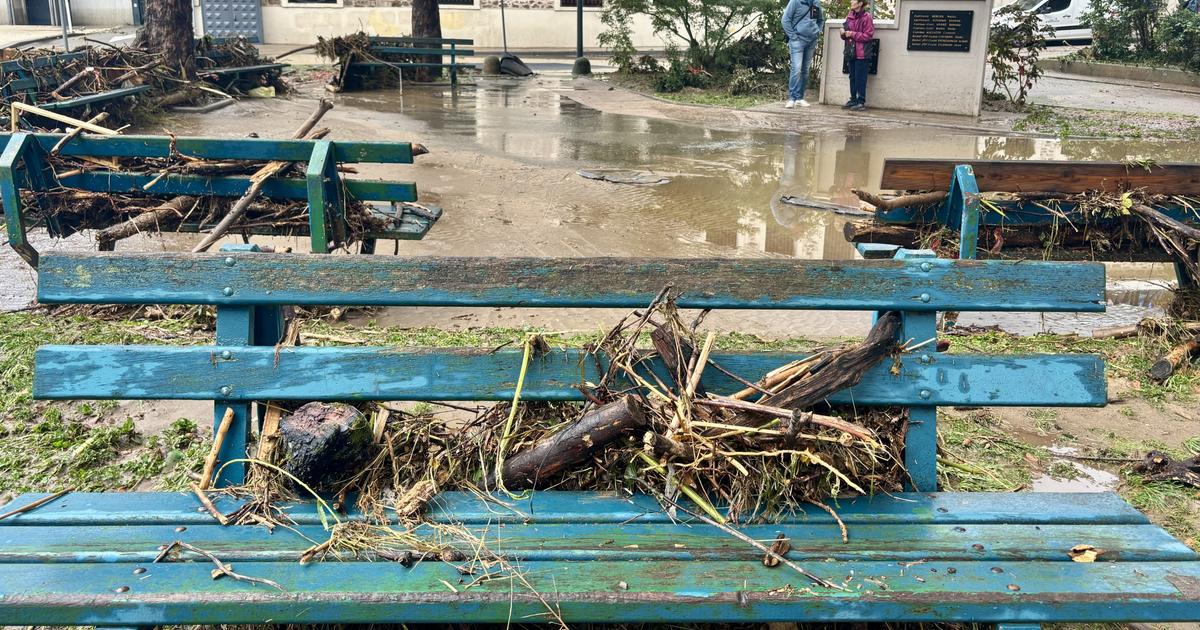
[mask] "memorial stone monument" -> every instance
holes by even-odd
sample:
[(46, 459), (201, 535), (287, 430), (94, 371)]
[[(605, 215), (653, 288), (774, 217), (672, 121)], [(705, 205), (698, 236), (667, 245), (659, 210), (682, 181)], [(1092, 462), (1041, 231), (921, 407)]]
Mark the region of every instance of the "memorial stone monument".
[[(877, 74), (869, 75), (867, 91), (867, 107), (874, 108), (978, 116), (981, 106), (989, 24), (993, 0), (897, 0), (895, 20), (875, 19), (875, 37), (880, 40), (880, 56)], [(840, 105), (849, 99), (849, 76), (842, 73), (843, 41), (838, 37), (845, 16), (830, 16), (826, 23), (823, 56), (820, 103)]]

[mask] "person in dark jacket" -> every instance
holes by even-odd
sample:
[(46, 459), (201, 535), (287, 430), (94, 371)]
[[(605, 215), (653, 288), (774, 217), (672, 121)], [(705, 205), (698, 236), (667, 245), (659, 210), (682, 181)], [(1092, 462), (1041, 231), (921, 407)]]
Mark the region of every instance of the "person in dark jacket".
[(789, 79), (789, 98), (784, 107), (793, 108), (798, 104), (802, 107), (808, 107), (809, 103), (804, 98), (811, 61), (825, 21), (824, 13), (820, 0), (788, 0), (782, 19), (782, 26), (787, 38), (791, 65), (791, 73)]
[(866, 87), (870, 61), (866, 53), (866, 45), (874, 38), (874, 27), (872, 15), (865, 9), (865, 0), (851, 0), (851, 10), (844, 24), (841, 38), (846, 42), (847, 54), (850, 58), (850, 100), (842, 107), (855, 111), (866, 110)]

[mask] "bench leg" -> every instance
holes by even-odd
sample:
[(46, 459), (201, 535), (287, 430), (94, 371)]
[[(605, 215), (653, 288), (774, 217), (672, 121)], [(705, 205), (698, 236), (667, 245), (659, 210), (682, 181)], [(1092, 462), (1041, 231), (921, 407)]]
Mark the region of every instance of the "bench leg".
[(362, 239), (360, 243), (360, 254), (372, 254), (376, 253), (377, 240), (373, 238)]

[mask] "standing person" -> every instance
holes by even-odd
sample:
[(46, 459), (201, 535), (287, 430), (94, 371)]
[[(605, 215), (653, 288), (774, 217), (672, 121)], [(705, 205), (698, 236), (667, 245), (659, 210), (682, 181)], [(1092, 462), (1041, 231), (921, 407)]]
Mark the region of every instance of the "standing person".
[(791, 73), (789, 77), (789, 98), (785, 105), (786, 108), (793, 108), (798, 104), (802, 107), (808, 107), (809, 103), (804, 98), (811, 61), (825, 21), (823, 9), (819, 0), (789, 0), (782, 18), (782, 26), (787, 39), (791, 65)]
[(866, 89), (870, 60), (866, 52), (866, 46), (873, 39), (874, 31), (873, 18), (865, 7), (865, 0), (851, 0), (851, 11), (845, 21), (841, 37), (846, 43), (846, 52), (850, 60), (850, 99), (842, 108), (854, 111), (862, 111), (866, 109)]

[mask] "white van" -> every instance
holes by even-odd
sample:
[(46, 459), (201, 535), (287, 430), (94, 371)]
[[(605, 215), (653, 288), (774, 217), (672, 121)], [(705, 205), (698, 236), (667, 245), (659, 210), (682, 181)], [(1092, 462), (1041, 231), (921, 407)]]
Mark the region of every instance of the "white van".
[(1043, 24), (1052, 28), (1055, 34), (1053, 39), (1060, 40), (1091, 40), (1092, 35), (1089, 27), (1083, 23), (1083, 16), (1090, 8), (1090, 0), (1016, 0), (1015, 4), (1024, 10), (1035, 12)]

